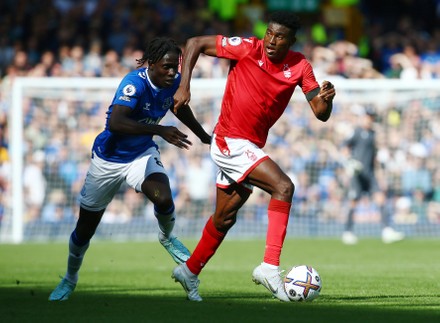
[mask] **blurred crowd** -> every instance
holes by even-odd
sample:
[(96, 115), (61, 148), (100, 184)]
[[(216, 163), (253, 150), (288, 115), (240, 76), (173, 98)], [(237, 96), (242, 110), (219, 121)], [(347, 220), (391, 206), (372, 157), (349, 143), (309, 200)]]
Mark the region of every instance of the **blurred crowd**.
[[(223, 2), (211, 0), (156, 1), (152, 0), (5, 0), (0, 3), (0, 77), (21, 76), (118, 76), (135, 67), (136, 61), (148, 40), (158, 35), (171, 37), (183, 45), (188, 37), (206, 34), (217, 34), (249, 36), (253, 35), (262, 36), (258, 24), (266, 19), (268, 12), (265, 0), (232, 0)], [(358, 1), (358, 10), (362, 15), (363, 24), (359, 27), (362, 37), (348, 42), (344, 28), (331, 25), (328, 20), (319, 15), (303, 15), (303, 27), (299, 33), (296, 49), (303, 52), (322, 73), (349, 78), (383, 78), (428, 79), (440, 77), (440, 1), (391, 0), (387, 1)], [(219, 11), (225, 5), (232, 6), (229, 17)], [(322, 0), (323, 5), (333, 2)], [(205, 77), (213, 77), (212, 73), (208, 73)]]
[[(172, 37), (183, 45), (188, 37), (201, 34), (252, 35), (255, 21), (265, 16), (264, 1), (237, 1), (237, 14), (250, 23), (237, 23), (232, 19), (226, 19), (211, 9), (211, 1), (203, 0), (172, 1), (132, 0), (70, 0), (3, 0), (0, 8), (0, 218), (10, 203), (10, 167), (8, 160), (7, 114), (9, 109), (12, 82), (16, 76), (121, 77), (136, 66), (136, 59), (141, 57), (145, 41), (159, 35)], [(92, 140), (104, 125), (105, 113), (113, 93), (107, 91), (105, 100), (86, 100), (43, 98), (27, 98), (24, 102), (24, 120), (25, 156), (24, 183), (26, 207), (26, 221), (72, 221), (77, 213), (77, 198), (88, 164)], [(365, 13), (364, 44), (345, 40), (340, 31), (329, 28), (324, 41), (313, 38), (312, 25), (305, 25), (298, 36), (298, 42), (295, 49), (304, 53), (314, 66), (317, 78), (371, 79), (388, 78), (411, 80), (440, 78), (440, 24), (422, 22), (414, 17), (410, 5), (416, 6), (430, 18), (439, 8), (439, 1), (428, 0), (423, 5), (415, 1), (404, 1), (408, 13), (387, 18), (377, 13), (378, 1), (362, 2), (360, 6)], [(266, 149), (291, 175), (296, 185), (294, 213), (299, 217), (320, 217), (319, 221), (343, 222), (346, 189), (350, 170), (348, 157), (341, 154), (342, 144), (366, 107), (341, 99), (335, 106), (333, 117), (327, 124), (316, 123), (307, 107), (302, 103), (292, 104), (271, 134)], [(440, 98), (438, 94), (432, 98), (415, 97), (404, 105), (372, 106), (379, 115), (377, 130), (379, 134), (379, 179), (395, 210), (395, 223), (440, 223), (440, 171), (437, 164), (440, 159)], [(174, 190), (177, 209), (188, 217), (197, 217), (211, 213), (214, 192), (215, 170), (204, 147), (196, 143), (188, 154), (164, 144), (161, 150)], [(135, 217), (153, 214), (145, 199), (131, 190), (121, 189), (120, 194), (109, 207), (104, 222), (126, 222)], [(228, 70), (228, 61), (201, 57), (193, 73), (195, 78), (223, 78)], [(215, 121), (220, 98), (194, 98), (202, 123), (210, 130)], [(256, 191), (251, 200), (252, 211), (244, 212), (248, 219), (264, 219), (267, 195)], [(379, 221), (379, 212), (366, 200), (358, 210), (357, 221)], [(184, 211), (189, 204), (197, 206), (197, 212)], [(254, 16), (243, 16), (245, 12), (252, 12)], [(172, 118), (162, 122), (176, 123)]]

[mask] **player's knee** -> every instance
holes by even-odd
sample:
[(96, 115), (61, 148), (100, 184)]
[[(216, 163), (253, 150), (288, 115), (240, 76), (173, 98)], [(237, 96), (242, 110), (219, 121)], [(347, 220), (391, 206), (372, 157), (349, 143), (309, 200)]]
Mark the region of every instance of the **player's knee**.
[(214, 217), (213, 222), (216, 229), (221, 232), (226, 232), (233, 227), (233, 226), (236, 222), (236, 216), (233, 216), (229, 217)]
[(277, 193), (287, 199), (291, 199), (293, 196), (295, 190), (295, 186), (288, 176), (281, 180), (277, 183)]
[(87, 241), (91, 239), (95, 233), (98, 226), (104, 213), (105, 209), (103, 209), (96, 211), (91, 211), (85, 208), (82, 204), (80, 208), (79, 218), (76, 225), (76, 232), (79, 240), (83, 241)]

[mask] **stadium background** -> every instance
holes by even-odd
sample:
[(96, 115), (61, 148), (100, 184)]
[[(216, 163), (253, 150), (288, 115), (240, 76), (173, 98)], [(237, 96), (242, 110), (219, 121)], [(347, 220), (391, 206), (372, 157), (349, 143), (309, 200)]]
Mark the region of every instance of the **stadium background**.
[[(128, 70), (133, 69), (146, 41), (157, 35), (174, 37), (182, 46), (188, 37), (201, 34), (254, 35), (261, 37), (266, 15), (275, 9), (294, 10), (302, 17), (304, 26), (300, 32), (295, 50), (302, 51), (313, 64), (318, 79), (329, 78), (337, 80), (364, 79), (371, 81), (393, 79), (406, 83), (440, 79), (440, 54), (439, 1), (300, 1), (202, 1), (87, 1), (3, 1), (0, 5), (0, 74), (1, 78), (0, 105), (0, 196), (1, 242), (10, 226), (13, 205), (8, 118), (11, 106), (11, 94), (15, 77), (103, 77), (121, 78)], [(91, 141), (103, 125), (105, 110), (113, 94), (110, 90), (98, 97), (84, 100), (82, 93), (70, 92), (61, 98), (54, 96), (55, 90), (42, 93), (31, 93), (23, 106), (23, 148), (24, 240), (64, 239), (72, 229), (77, 215), (76, 199), (87, 168)], [(330, 126), (314, 123), (310, 111), (300, 103), (289, 109), (270, 135), (267, 150), (292, 176), (297, 186), (289, 229), (292, 236), (340, 236), (346, 212), (347, 163), (341, 159), (340, 149), (343, 140), (366, 104), (360, 101), (337, 105)], [(409, 236), (438, 236), (440, 220), (440, 146), (439, 121), (440, 101), (437, 93), (432, 96), (416, 97), (381, 108), (380, 97), (366, 103), (379, 111), (380, 153), (379, 178), (389, 197), (389, 204), (394, 210), (394, 222)], [(163, 159), (173, 184), (179, 219), (180, 235), (197, 236), (213, 208), (215, 171), (207, 153), (206, 147), (196, 144), (188, 155), (161, 144)], [(151, 206), (142, 196), (123, 188), (106, 212), (97, 237), (145, 238), (156, 233)], [(267, 196), (257, 190), (242, 212), (235, 234), (239, 237), (264, 235)], [(357, 230), (362, 235), (376, 236), (381, 228), (378, 213), (374, 205), (366, 199), (357, 212)], [(226, 76), (227, 61), (202, 57), (193, 73), (196, 79), (221, 79)], [(208, 99), (203, 98), (193, 103), (206, 128), (212, 127), (221, 96), (220, 91)], [(164, 122), (176, 123), (171, 117)]]

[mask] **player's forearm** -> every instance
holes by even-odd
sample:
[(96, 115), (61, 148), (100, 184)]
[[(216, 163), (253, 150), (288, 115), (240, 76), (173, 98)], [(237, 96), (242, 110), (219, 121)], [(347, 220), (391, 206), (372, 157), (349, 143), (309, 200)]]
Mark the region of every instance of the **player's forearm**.
[(190, 130), (200, 139), (202, 143), (206, 144), (210, 144), (211, 142), (211, 137), (203, 128), (197, 121), (196, 123), (189, 125), (187, 125)]
[(310, 103), (316, 117), (321, 121), (325, 122), (329, 119), (332, 112), (333, 104), (333, 99), (336, 93), (333, 84), (325, 80), (319, 90), (318, 94), (310, 101)]
[(129, 135), (156, 135), (160, 133), (160, 125), (140, 123), (136, 121), (135, 121), (128, 118), (124, 119), (120, 119), (117, 123), (110, 124), (109, 130), (114, 133)]
[(199, 122), (198, 122), (189, 106), (186, 105), (179, 109), (176, 115), (176, 117), (192, 131), (203, 143), (208, 144), (210, 143), (211, 137), (203, 128)]
[(180, 85), (182, 88), (189, 89), (192, 72), (201, 53), (211, 56), (216, 56), (216, 36), (201, 36), (199, 37), (195, 37), (188, 39), (184, 50), (181, 71), (181, 81)]
[(312, 109), (317, 119), (321, 121), (326, 122), (330, 117), (332, 111), (333, 105), (333, 104), (332, 100), (326, 100), (322, 97), (318, 95), (317, 95), (309, 102)]
[(318, 110), (318, 112), (316, 116), (318, 119), (325, 122), (326, 121), (330, 118), (332, 112), (333, 104), (332, 100), (326, 101), (322, 99), (321, 98), (322, 102), (320, 105), (321, 106)]
[(187, 89), (191, 88), (190, 87), (190, 83), (192, 72), (199, 57), (201, 52), (200, 46), (197, 46), (197, 42), (193, 37), (187, 41), (184, 51), (181, 70), (181, 78), (180, 87)]

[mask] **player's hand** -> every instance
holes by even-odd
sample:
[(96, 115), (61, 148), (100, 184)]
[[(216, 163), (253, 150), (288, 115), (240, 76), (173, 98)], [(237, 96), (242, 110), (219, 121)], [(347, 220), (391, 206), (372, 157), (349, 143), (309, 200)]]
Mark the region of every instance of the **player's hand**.
[(174, 96), (174, 110), (173, 108), (174, 113), (177, 113), (178, 109), (183, 106), (186, 105), (188, 105), (190, 101), (191, 95), (190, 91), (185, 89), (181, 87), (179, 87), (176, 92)]
[(207, 135), (202, 138), (201, 139), (201, 140), (203, 144), (207, 144), (210, 145), (211, 143), (211, 141), (212, 137), (210, 135), (206, 134)]
[(188, 136), (180, 131), (175, 127), (171, 126), (162, 126), (159, 135), (165, 140), (169, 143), (174, 145), (179, 148), (184, 149), (189, 149), (189, 146), (193, 145), (192, 144), (187, 138)]
[(327, 102), (331, 102), (335, 96), (336, 94), (336, 92), (332, 83), (328, 81), (324, 81), (321, 86), (320, 92), (319, 92), (318, 96), (322, 98), (323, 100)]

